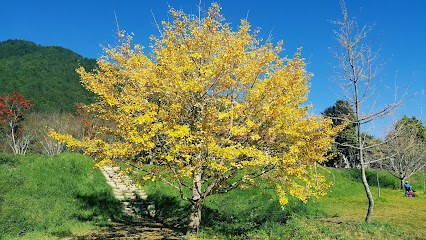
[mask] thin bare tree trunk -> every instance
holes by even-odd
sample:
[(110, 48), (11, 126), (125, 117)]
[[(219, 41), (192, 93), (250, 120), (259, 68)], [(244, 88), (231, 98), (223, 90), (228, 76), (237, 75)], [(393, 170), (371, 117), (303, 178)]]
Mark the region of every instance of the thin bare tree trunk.
[[(354, 81), (353, 84), (355, 92), (355, 99), (356, 119), (358, 143), (359, 151), (359, 158), (361, 166), (362, 176), (362, 182), (369, 202), (367, 214), (365, 220), (365, 222), (371, 222), (374, 206), (374, 200), (369, 187), (367, 179), (366, 180), (365, 165), (363, 155), (363, 140), (361, 134), (362, 132), (360, 118), (360, 105), (358, 97), (359, 96), (358, 89), (357, 81)], [(355, 69), (354, 65), (351, 65), (354, 67), (351, 69)], [(354, 72), (354, 77), (355, 75), (355, 70)]]
[(365, 220), (365, 222), (371, 222), (372, 217), (373, 213), (374, 204), (374, 200), (370, 190), (369, 187), (366, 177), (365, 171), (365, 167), (364, 163), (361, 164), (362, 174), (362, 180), (366, 193), (369, 202), (367, 214)]
[(378, 174), (378, 170), (376, 170), (376, 175), (378, 190), (378, 196), (380, 199), (380, 186)]
[(12, 141), (12, 142), (10, 146), (12, 149), (14, 154), (18, 154), (18, 150), (16, 141), (15, 136), (14, 127), (11, 121), (9, 124), (9, 125), (11, 129), (11, 137), (10, 137)]

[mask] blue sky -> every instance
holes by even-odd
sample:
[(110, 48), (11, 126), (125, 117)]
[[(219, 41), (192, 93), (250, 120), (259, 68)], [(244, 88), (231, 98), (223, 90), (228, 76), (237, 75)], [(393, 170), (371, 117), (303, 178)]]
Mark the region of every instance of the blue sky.
[[(153, 13), (158, 23), (168, 19), (168, 5), (175, 8), (182, 9), (187, 13), (198, 13), (199, 0), (159, 0), (155, 1), (133, 0), (108, 0), (38, 1), (0, 0), (0, 41), (11, 39), (21, 39), (31, 41), (44, 46), (61, 46), (72, 50), (85, 57), (98, 58), (103, 54), (100, 45), (116, 44), (116, 24), (114, 12), (117, 16), (120, 28), (135, 34), (134, 41), (148, 47), (150, 35), (159, 33), (154, 24)], [(280, 1), (265, 0), (261, 1), (249, 0), (221, 0), (222, 13), (235, 29), (241, 19), (247, 17), (253, 28), (261, 28), (261, 34), (265, 39), (271, 33), (273, 37), (273, 42), (284, 41), (285, 55), (292, 56), (298, 47), (303, 47), (302, 56), (309, 61), (308, 70), (316, 75), (310, 80), (312, 85), (309, 102), (313, 104), (313, 112), (319, 113), (342, 97), (342, 92), (331, 79), (332, 71), (330, 64), (335, 63), (328, 48), (337, 46), (332, 30), (337, 27), (327, 21), (341, 18), (339, 0), (318, 0)], [(375, 24), (374, 30), (369, 36), (381, 49), (381, 58), (385, 64), (379, 78), (380, 82), (376, 86), (379, 91), (385, 89), (377, 99), (378, 107), (393, 101), (395, 81), (399, 88), (399, 93), (406, 89), (410, 95), (426, 90), (426, 1), (422, 0), (403, 1), (399, 0), (347, 0), (346, 4), (350, 15), (357, 15), (359, 25)], [(421, 97), (418, 93), (392, 116), (377, 122), (370, 132), (379, 137), (393, 118), (399, 119), (403, 115), (421, 117), (421, 98), (425, 107), (426, 96)], [(203, 9), (209, 8), (211, 1), (202, 0), (201, 4)], [(423, 106), (423, 123), (426, 115), (426, 110)]]

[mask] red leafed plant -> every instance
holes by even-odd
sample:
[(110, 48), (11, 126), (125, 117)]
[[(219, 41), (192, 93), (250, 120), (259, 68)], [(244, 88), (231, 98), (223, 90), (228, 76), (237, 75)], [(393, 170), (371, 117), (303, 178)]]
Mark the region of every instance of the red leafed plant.
[(92, 113), (88, 110), (87, 106), (82, 103), (75, 103), (74, 106), (76, 110), (75, 114), (69, 114), (66, 120), (70, 121), (74, 121), (81, 128), (76, 128), (70, 131), (70, 134), (78, 138), (78, 139), (82, 139), (85, 137), (89, 137), (87, 138), (92, 139), (95, 137), (96, 133), (96, 121), (100, 121), (99, 120), (94, 118)]
[(31, 109), (34, 105), (31, 103), (32, 99), (24, 99), (23, 95), (17, 91), (15, 91), (11, 97), (7, 96), (6, 97), (0, 96), (0, 125), (1, 129), (5, 134), (14, 153), (17, 154), (24, 154), (28, 146), (28, 141), (24, 141), (21, 139), (23, 132), (22, 123), (25, 110)]

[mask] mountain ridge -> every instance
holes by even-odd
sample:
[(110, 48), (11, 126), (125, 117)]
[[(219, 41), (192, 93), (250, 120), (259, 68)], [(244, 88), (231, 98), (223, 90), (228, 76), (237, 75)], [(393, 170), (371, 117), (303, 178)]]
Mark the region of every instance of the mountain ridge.
[(81, 84), (79, 76), (74, 70), (81, 66), (88, 70), (96, 69), (96, 59), (86, 58), (68, 49), (58, 46), (42, 46), (33, 42), (24, 40), (9, 40), (0, 42), (0, 96), (12, 95), (14, 90), (22, 93), (25, 98), (33, 98), (34, 111), (39, 112), (74, 112), (74, 102), (90, 103), (94, 101), (94, 95), (86, 90)]

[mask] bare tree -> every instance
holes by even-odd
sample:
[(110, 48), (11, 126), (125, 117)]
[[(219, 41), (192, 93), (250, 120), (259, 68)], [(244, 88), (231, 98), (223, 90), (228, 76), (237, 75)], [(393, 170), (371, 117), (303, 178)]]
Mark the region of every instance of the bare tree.
[(387, 140), (381, 151), (387, 156), (390, 156), (382, 162), (383, 168), (388, 171), (394, 176), (400, 180), (401, 184), (401, 189), (403, 189), (404, 182), (411, 176), (418, 172), (422, 171), (426, 169), (426, 127), (418, 120), (414, 117), (410, 119), (405, 116), (395, 124), (395, 128), (386, 136)]
[[(399, 105), (399, 103), (388, 104), (378, 111), (373, 111), (374, 107), (374, 101), (371, 101), (371, 97), (377, 94), (374, 84), (377, 80), (377, 76), (382, 67), (379, 57), (379, 51), (373, 51), (373, 42), (367, 38), (368, 33), (372, 30), (372, 26), (368, 26), (358, 27), (357, 22), (355, 17), (349, 17), (347, 11), (344, 0), (340, 2), (343, 19), (331, 22), (339, 27), (335, 32), (336, 38), (339, 43), (339, 47), (331, 50), (332, 53), (339, 63), (333, 66), (338, 85), (343, 90), (345, 98), (354, 107), (355, 116), (355, 120), (349, 123), (356, 124), (357, 137), (357, 141), (355, 145), (349, 145), (356, 150), (362, 173), (362, 180), (369, 203), (365, 221), (370, 222), (372, 218), (374, 205), (374, 200), (366, 178), (365, 169), (369, 162), (364, 159), (364, 152), (366, 149), (366, 140), (363, 136), (363, 125), (389, 113)], [(362, 109), (370, 109), (368, 113), (362, 112)]]
[(27, 134), (33, 135), (33, 144), (31, 147), (31, 151), (47, 155), (53, 155), (61, 153), (66, 150), (66, 143), (60, 143), (59, 141), (49, 137), (48, 135), (48, 131), (50, 128), (54, 128), (61, 132), (66, 133), (71, 132), (72, 126), (70, 121), (65, 120), (66, 114), (56, 113), (31, 113), (24, 124), (25, 129), (27, 130)]

